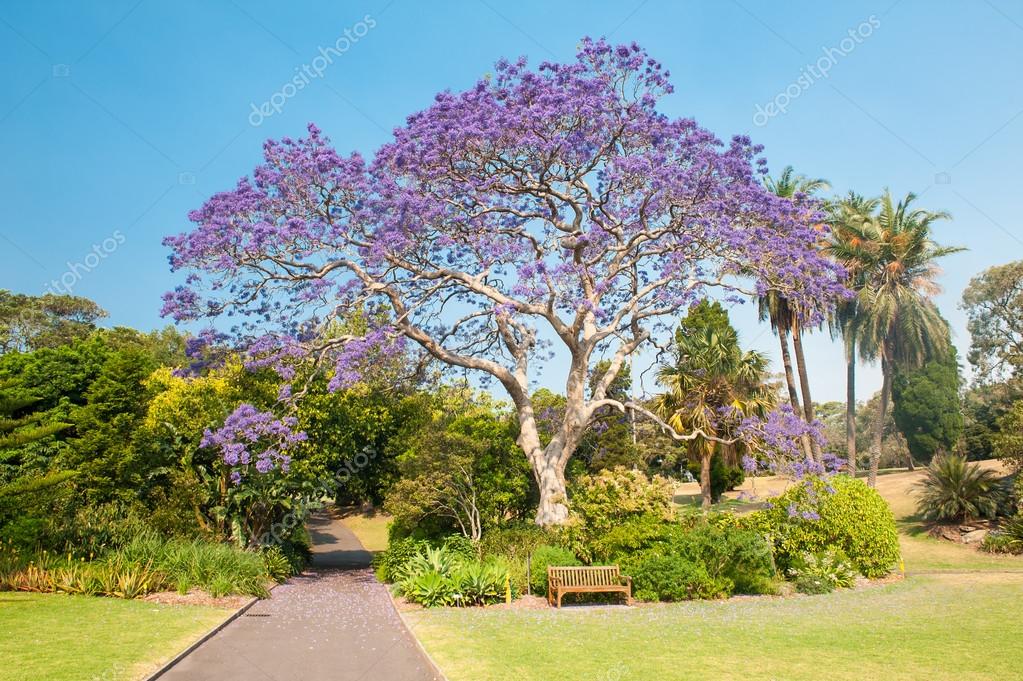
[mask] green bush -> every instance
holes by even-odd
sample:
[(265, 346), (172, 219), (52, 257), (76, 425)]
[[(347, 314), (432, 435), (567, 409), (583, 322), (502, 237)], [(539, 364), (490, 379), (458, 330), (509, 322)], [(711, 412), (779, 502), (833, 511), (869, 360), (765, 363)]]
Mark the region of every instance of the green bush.
[(1023, 554), (1023, 512), (1003, 522), (998, 531), (988, 534), (981, 545), (982, 549), (988, 552), (995, 553)]
[(582, 476), (572, 483), (569, 491), (570, 520), (565, 530), (568, 545), (583, 559), (591, 562), (594, 558), (590, 551), (590, 547), (596, 539), (604, 536), (616, 527), (636, 516), (651, 514), (667, 519), (673, 516), (672, 498), (674, 485), (668, 479), (657, 476), (650, 478), (643, 472), (619, 467), (594, 474)]
[(934, 458), (928, 467), (926, 477), (918, 485), (920, 492), (918, 509), (925, 518), (941, 521), (966, 522), (979, 517), (994, 518), (1005, 496), (1005, 491), (995, 471), (981, 468), (979, 464), (969, 464), (962, 456), (948, 455)]
[(526, 570), (527, 558), (540, 546), (546, 544), (556, 544), (557, 531), (538, 526), (534, 523), (522, 521), (513, 523), (500, 528), (493, 529), (485, 533), (478, 548), (482, 557), (489, 560), (501, 559), (511, 578), (513, 593), (525, 593), (527, 589), (528, 577)]
[(676, 601), (721, 598), (730, 595), (729, 585), (726, 579), (712, 577), (704, 565), (681, 555), (660, 555), (655, 552), (639, 556), (630, 564), (629, 573), (633, 580), (634, 594), (637, 599), (651, 601)]
[(702, 524), (683, 534), (671, 544), (672, 552), (704, 566), (710, 576), (717, 580), (724, 580), (729, 593), (758, 594), (773, 593), (776, 569), (771, 545), (764, 538), (752, 531), (737, 529), (727, 529), (707, 524)]
[(464, 560), (478, 560), (480, 553), (478, 547), (470, 538), (460, 534), (454, 534), (444, 538), (441, 545), (449, 552), (458, 556)]
[(293, 567), (291, 563), (281, 547), (277, 545), (272, 545), (263, 549), (262, 555), (266, 572), (269, 577), (276, 582), (282, 583), (295, 574)]
[[(720, 501), (723, 492), (733, 490), (742, 485), (745, 479), (745, 471), (739, 466), (727, 465), (720, 454), (714, 454), (711, 460), (711, 492), (712, 500), (715, 504)], [(701, 464), (697, 461), (689, 461), (686, 468), (698, 482), (701, 474)]]
[(508, 578), (507, 566), (499, 559), (480, 560), (466, 557), (449, 548), (424, 546), (401, 567), (391, 570), (395, 576), (400, 577), (396, 585), (396, 591), (410, 601), (429, 607), (449, 605), (472, 606), (496, 602), (504, 597)]
[[(642, 513), (629, 518), (614, 527), (601, 536), (594, 537), (591, 543), (586, 548), (586, 553), (596, 562), (612, 563), (621, 561), (625, 557), (652, 547), (669, 543), (673, 538), (691, 528), (691, 523), (687, 528), (678, 522), (666, 521), (661, 515), (653, 513)], [(699, 516), (693, 516), (692, 521)]]
[(561, 547), (545, 545), (537, 548), (531, 556), (531, 567), (530, 582), (534, 594), (541, 595), (546, 594), (548, 587), (547, 566), (574, 566), (582, 565), (573, 552)]
[[(763, 513), (769, 519), (775, 546), (775, 557), (779, 567), (785, 569), (792, 567), (796, 558), (804, 554), (818, 554), (830, 548), (841, 549), (860, 573), (867, 577), (879, 577), (887, 574), (900, 557), (898, 539), (893, 513), (884, 499), (862, 481), (845, 475), (838, 475), (826, 480), (812, 479), (791, 488), (773, 501), (772, 508)], [(749, 523), (763, 523), (763, 518), (757, 517)]]
[(393, 583), (398, 581), (403, 577), (402, 570), (409, 561), (423, 552), (430, 545), (424, 540), (416, 539), (409, 537), (401, 539), (392, 539), (388, 544), (388, 548), (374, 557), (373, 563), (378, 581), (386, 583)]
[(823, 594), (832, 592), (837, 588), (848, 588), (854, 585), (856, 573), (848, 559), (840, 550), (832, 548), (818, 554), (803, 554), (795, 559), (792, 566), (787, 570), (787, 574), (794, 584), (797, 591), (806, 594)]

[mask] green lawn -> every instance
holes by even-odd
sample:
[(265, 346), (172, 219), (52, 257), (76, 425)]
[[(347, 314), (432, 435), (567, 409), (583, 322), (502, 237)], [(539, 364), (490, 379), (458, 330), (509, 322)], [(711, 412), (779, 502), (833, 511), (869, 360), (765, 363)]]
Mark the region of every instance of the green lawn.
[(193, 606), (164, 606), (142, 601), (129, 601), (112, 598), (7, 592), (0, 593), (0, 681), (34, 679), (53, 681), (118, 681), (144, 678), (225, 618), (231, 610)]
[(703, 679), (859, 680), (863, 679), (953, 681), (1019, 679), (1023, 673), (1023, 619), (1023, 574), (924, 575), (890, 585), (820, 596), (783, 599), (733, 599), (729, 601), (655, 605), (630, 609), (606, 608), (524, 611), (442, 609), (405, 614), (415, 633), (451, 681), (475, 681)]
[(387, 527), (392, 517), (381, 512), (375, 512), (364, 513), (353, 510), (342, 517), (342, 523), (353, 532), (362, 544), (365, 549), (374, 553), (386, 550), (388, 541)]
[[(894, 471), (878, 479), (878, 489), (891, 505), (899, 524), (902, 553), (909, 578), (900, 582), (823, 596), (784, 598), (735, 598), (725, 601), (652, 605), (631, 609), (601, 607), (555, 610), (443, 609), (406, 613), (406, 617), (418, 638), (451, 681), (567, 681), (576, 679), (598, 681), (701, 679), (858, 680), (862, 679), (954, 681), (1023, 679), (1023, 557), (987, 555), (972, 548), (930, 538), (917, 516), (914, 486), (924, 472)], [(682, 487), (676, 503), (697, 503), (691, 487)], [(758, 486), (777, 493), (783, 483), (767, 479)], [(738, 507), (738, 501), (728, 499), (721, 506)]]

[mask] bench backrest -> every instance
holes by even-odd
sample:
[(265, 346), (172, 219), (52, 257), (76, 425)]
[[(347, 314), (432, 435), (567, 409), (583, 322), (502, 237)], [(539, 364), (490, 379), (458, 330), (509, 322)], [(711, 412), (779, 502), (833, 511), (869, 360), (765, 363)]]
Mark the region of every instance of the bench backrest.
[(619, 566), (592, 566), (572, 567), (548, 566), (548, 579), (556, 581), (559, 585), (574, 587), (599, 586), (606, 586), (617, 585), (620, 579), (619, 572)]

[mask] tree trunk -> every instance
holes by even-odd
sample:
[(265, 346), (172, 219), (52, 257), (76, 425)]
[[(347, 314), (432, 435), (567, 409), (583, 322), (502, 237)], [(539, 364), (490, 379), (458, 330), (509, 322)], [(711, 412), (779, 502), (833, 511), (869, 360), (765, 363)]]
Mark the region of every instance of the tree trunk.
[[(778, 334), (781, 350), (781, 355), (790, 404), (795, 415), (799, 416), (802, 412), (797, 391), (795, 379), (789, 347), (789, 336), (787, 328), (782, 324), (778, 324)], [(805, 456), (812, 459), (813, 453), (811, 439), (807, 436), (802, 436), (802, 442)]]
[(915, 471), (915, 461), (914, 463), (912, 452), (907, 452), (908, 466), (908, 471), (912, 472)]
[(713, 454), (713, 447), (706, 447), (705, 445), (701, 454), (701, 464), (700, 477), (701, 495), (702, 499), (701, 506), (704, 511), (709, 511), (713, 503), (711, 485), (711, 461)]
[(552, 459), (548, 452), (544, 452), (539, 469), (534, 471), (539, 487), (539, 502), (535, 519), (536, 524), (543, 526), (557, 525), (564, 524), (568, 517), (567, 494), (564, 473), (564, 465)]
[(855, 347), (855, 339), (851, 339), (847, 360), (847, 385), (846, 426), (847, 466), (849, 475), (855, 477), (857, 465), (856, 438), (856, 422), (855, 375), (856, 366)]
[(870, 454), (870, 467), (868, 481), (868, 486), (875, 487), (877, 474), (883, 439), (884, 426), (891, 388), (891, 377), (892, 369), (888, 360), (883, 357), (881, 363), (883, 378), (879, 407), (875, 419), (872, 446)]
[[(792, 338), (803, 403), (803, 414), (807, 424), (811, 424), (815, 421), (813, 403), (811, 397), (810, 389), (801, 339), (801, 331), (798, 321), (792, 327)], [(812, 458), (816, 461), (821, 461), (822, 455), (819, 444), (815, 439), (810, 439)]]

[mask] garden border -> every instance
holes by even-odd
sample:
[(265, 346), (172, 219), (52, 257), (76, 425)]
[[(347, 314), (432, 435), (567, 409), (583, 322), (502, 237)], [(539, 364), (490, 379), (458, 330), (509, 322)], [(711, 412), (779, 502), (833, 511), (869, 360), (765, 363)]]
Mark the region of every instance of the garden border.
[[(234, 621), (243, 615), (253, 606), (262, 599), (254, 596), (248, 601), (186, 648), (150, 675), (145, 677), (144, 681), (155, 681), (171, 670), (174, 666)], [(268, 590), (272, 593), (277, 584)], [(192, 607), (187, 605), (179, 607)]]

